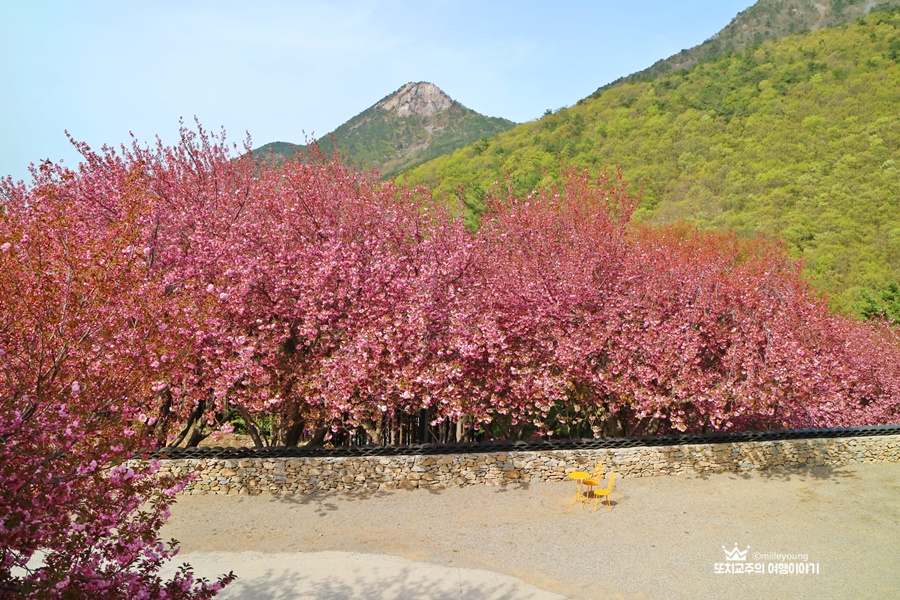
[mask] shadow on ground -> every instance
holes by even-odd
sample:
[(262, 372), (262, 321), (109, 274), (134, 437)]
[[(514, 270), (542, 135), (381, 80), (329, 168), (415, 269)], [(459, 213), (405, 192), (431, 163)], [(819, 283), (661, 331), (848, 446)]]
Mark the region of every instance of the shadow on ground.
[(340, 552), (298, 554), (294, 560), (287, 554), (268, 555), (256, 553), (239, 554), (215, 553), (193, 555), (184, 557), (195, 564), (195, 571), (202, 575), (219, 564), (235, 563), (238, 578), (217, 597), (227, 600), (347, 599), (351, 598), (411, 600), (476, 599), (501, 600), (558, 600), (564, 597), (534, 587), (512, 577), (486, 571), (463, 569), (409, 561), (398, 557), (364, 555)]

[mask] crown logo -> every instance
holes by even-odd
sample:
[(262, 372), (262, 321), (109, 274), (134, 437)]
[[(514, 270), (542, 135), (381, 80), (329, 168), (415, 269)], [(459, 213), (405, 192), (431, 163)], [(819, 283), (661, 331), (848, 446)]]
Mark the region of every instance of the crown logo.
[(742, 551), (738, 549), (736, 542), (734, 549), (730, 551), (726, 548), (722, 546), (726, 556), (726, 561), (745, 561), (747, 556), (748, 551), (750, 547), (749, 545)]

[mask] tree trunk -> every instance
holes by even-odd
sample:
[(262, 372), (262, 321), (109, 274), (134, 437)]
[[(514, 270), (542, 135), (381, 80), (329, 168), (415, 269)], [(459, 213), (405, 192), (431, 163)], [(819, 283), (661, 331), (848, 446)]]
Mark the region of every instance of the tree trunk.
[(210, 435), (210, 432), (204, 432), (202, 424), (198, 423), (194, 427), (186, 444), (187, 448), (197, 447), (200, 442)]
[(285, 430), (283, 442), (285, 446), (293, 447), (298, 445), (305, 427), (305, 422), (301, 419), (295, 421)]
[(205, 409), (206, 401), (200, 400), (188, 419), (188, 421), (185, 426), (173, 442), (168, 447), (178, 447), (192, 429), (197, 420), (201, 417)]
[(419, 412), (419, 422), (418, 443), (423, 444), (429, 442), (428, 435), (429, 430), (428, 423), (428, 408), (422, 408)]
[(168, 424), (171, 413), (172, 397), (170, 390), (167, 388), (160, 393), (164, 400), (160, 408), (160, 413), (156, 423), (150, 431), (153, 436), (156, 440), (156, 447), (159, 448), (165, 447), (166, 443), (167, 429)]
[(329, 431), (330, 427), (326, 425), (322, 427), (317, 428), (313, 434), (312, 438), (308, 441), (307, 446), (314, 447), (318, 447), (323, 445), (327, 434)]
[(239, 406), (235, 408), (235, 409), (244, 421), (250, 436), (254, 443), (255, 448), (263, 448), (264, 446), (263, 440), (258, 428), (253, 421), (252, 415), (250, 413), (246, 408)]

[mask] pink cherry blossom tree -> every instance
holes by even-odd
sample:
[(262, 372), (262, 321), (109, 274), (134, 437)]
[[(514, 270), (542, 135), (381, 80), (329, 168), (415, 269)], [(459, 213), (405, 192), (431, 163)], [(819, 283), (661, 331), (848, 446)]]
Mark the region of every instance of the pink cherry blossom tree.
[(395, 412), (412, 413), (435, 403), (436, 376), (451, 314), (447, 295), (460, 296), (474, 241), (461, 222), (427, 192), (378, 182), (375, 173), (362, 174), (312, 149), (300, 159), (277, 165), (245, 155), (231, 159), (220, 138), (184, 129), (181, 144), (171, 149), (160, 145), (152, 151), (135, 146), (126, 152), (124, 163), (139, 165), (145, 174), (145, 194), (157, 199), (146, 235), (153, 270), (165, 281), (168, 294), (186, 299), (177, 322), (183, 338), (192, 340), (190, 367), (166, 382), (158, 422), (180, 422), (180, 433), (167, 436), (169, 443), (194, 443), (212, 428), (239, 416), (258, 445), (294, 445), (304, 436), (321, 441), (328, 431), (365, 429), (374, 440), (386, 435)]
[(522, 199), (497, 196), (479, 233), (479, 265), (490, 265), (480, 272), (481, 290), (461, 319), (457, 346), (465, 351), (461, 378), (471, 386), (466, 395), (481, 399), (478, 420), (504, 422), (493, 434), (518, 436), (559, 431), (571, 435), (623, 435), (672, 431), (839, 426), (895, 422), (900, 414), (897, 331), (888, 325), (870, 326), (830, 313), (802, 279), (800, 268), (779, 245), (759, 240), (747, 241), (725, 234), (701, 234), (684, 226), (663, 227), (628, 223), (634, 203), (620, 179), (605, 177), (592, 184), (583, 173), (569, 171), (560, 190), (547, 188)]
[(78, 173), (53, 165), (43, 165), (30, 188), (7, 179), (0, 183), (0, 563), (0, 596), (51, 598), (210, 598), (231, 579), (230, 574), (213, 583), (195, 579), (185, 566), (170, 581), (157, 575), (160, 565), (175, 556), (177, 548), (161, 543), (157, 535), (181, 482), (158, 477), (155, 465), (127, 466), (126, 459), (153, 446), (141, 430), (153, 425), (147, 414), (157, 399), (156, 384), (169, 378), (169, 370), (179, 362), (179, 340), (171, 335), (171, 316), (175, 311), (148, 266), (144, 229), (154, 201), (143, 193), (143, 175), (137, 166), (118, 163), (109, 156), (93, 156)]

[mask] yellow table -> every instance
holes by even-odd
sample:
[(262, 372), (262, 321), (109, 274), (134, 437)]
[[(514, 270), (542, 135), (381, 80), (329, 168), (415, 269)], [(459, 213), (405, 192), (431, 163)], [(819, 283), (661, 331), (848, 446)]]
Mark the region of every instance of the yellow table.
[(582, 471), (577, 471), (569, 473), (570, 478), (577, 481), (578, 486), (577, 493), (569, 504), (570, 506), (574, 504), (577, 500), (582, 500), (582, 507), (584, 503), (584, 497), (582, 491), (582, 482), (590, 477), (590, 473)]

